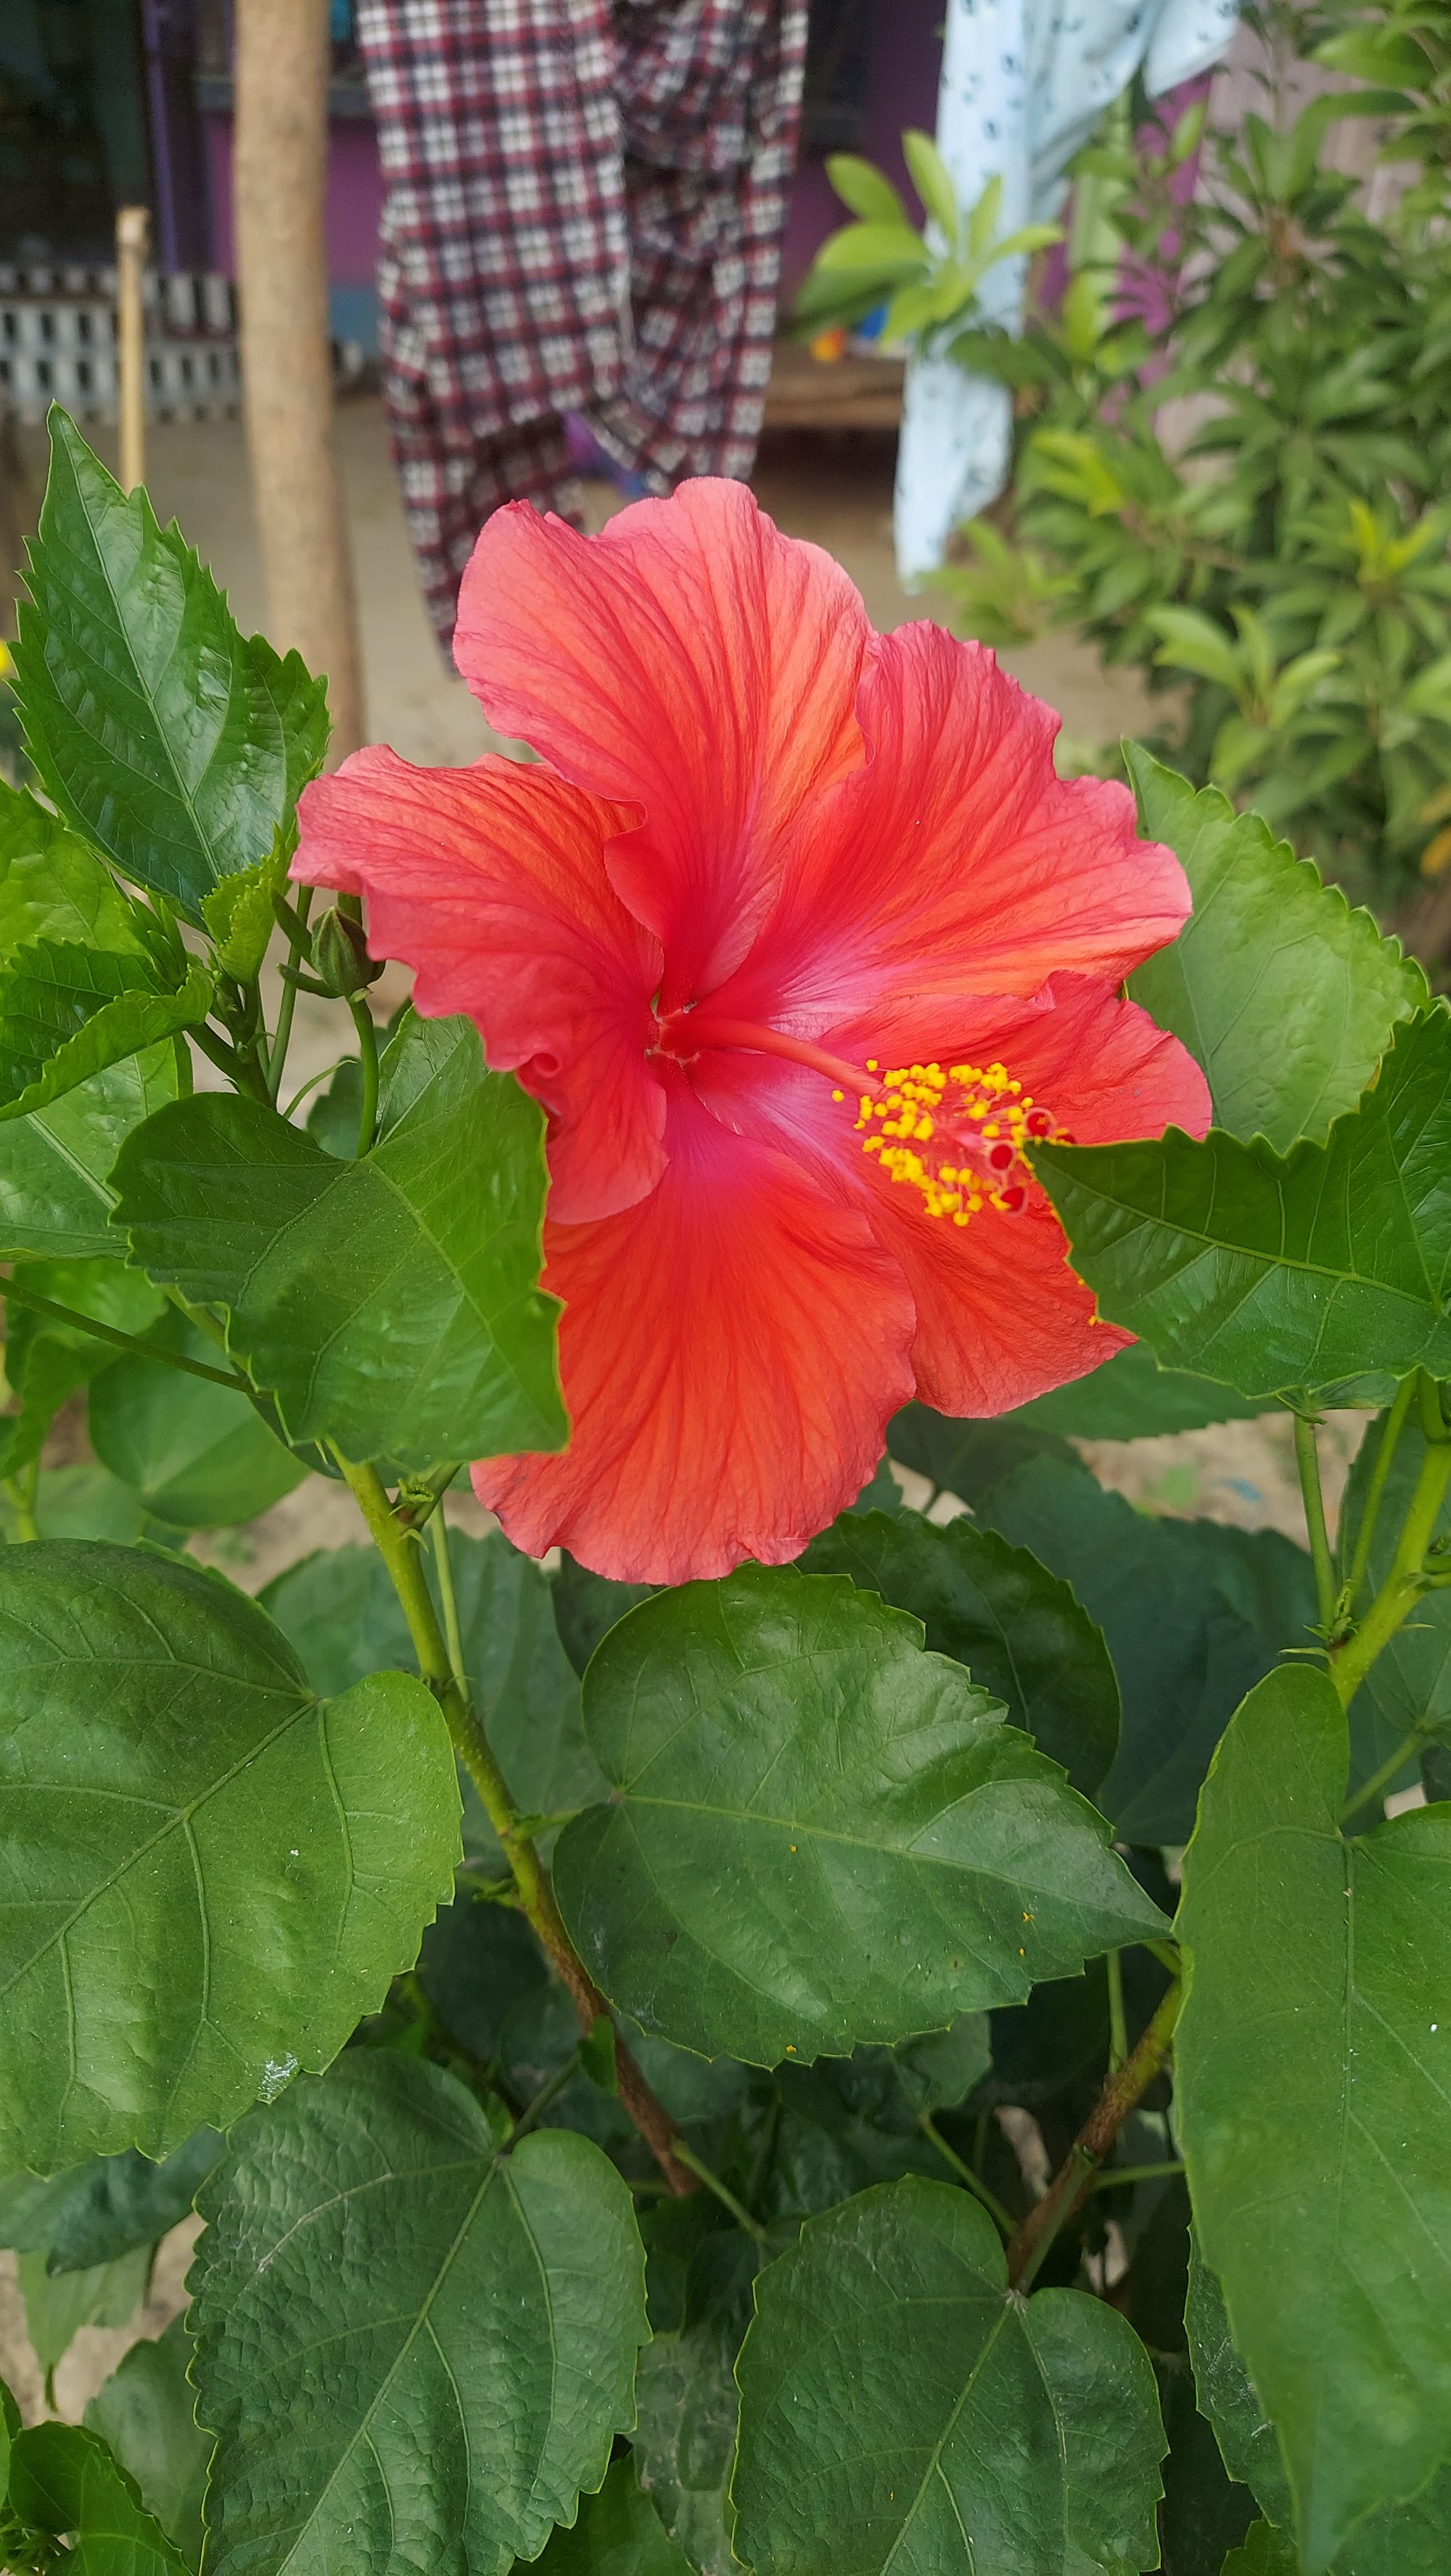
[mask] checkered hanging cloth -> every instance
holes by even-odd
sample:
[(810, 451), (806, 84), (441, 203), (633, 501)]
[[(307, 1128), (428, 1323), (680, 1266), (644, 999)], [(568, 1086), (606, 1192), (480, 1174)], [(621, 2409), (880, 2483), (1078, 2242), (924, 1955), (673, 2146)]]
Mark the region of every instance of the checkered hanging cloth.
[(356, 19), (388, 186), (379, 274), (383, 383), (409, 524), (430, 611), (445, 643), (453, 631), (458, 583), (484, 517), (503, 500), (525, 497), (577, 519), (579, 505), (561, 415), (579, 413), (611, 456), (662, 493), (687, 474), (749, 475), (771, 363), (781, 239), (795, 146), (806, 38), (807, 0), (358, 0)]

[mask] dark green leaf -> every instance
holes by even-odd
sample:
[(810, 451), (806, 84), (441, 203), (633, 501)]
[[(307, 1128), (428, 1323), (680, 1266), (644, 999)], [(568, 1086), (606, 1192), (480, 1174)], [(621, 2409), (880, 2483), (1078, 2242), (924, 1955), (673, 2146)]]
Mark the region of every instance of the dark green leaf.
[[(39, 1454), (52, 1420), (67, 1399), (111, 1363), (115, 1348), (83, 1328), (53, 1319), (15, 1297), (5, 1300), (5, 1375), (20, 1409), (0, 1426), (0, 1469), (11, 1475)], [(161, 1299), (147, 1282), (108, 1259), (16, 1264), (16, 1282), (80, 1314), (130, 1333), (144, 1332), (160, 1313)]]
[(567, 1428), (555, 1368), (555, 1302), (538, 1288), (545, 1174), (541, 1116), (510, 1076), (486, 1074), (472, 1024), (447, 1022), (448, 1049), (400, 1121), (363, 1161), (341, 1164), (306, 1135), (252, 1099), (214, 1095), (174, 1103), (124, 1145), (115, 1174), (135, 1260), (155, 1279), (179, 1287), (189, 1304), (226, 1310), (229, 1347), (275, 1402), (289, 1441), (330, 1437), (347, 1456), (423, 1468), (441, 1458), (560, 1447)]
[(195, 1567), (138, 1551), (74, 1542), (7, 1550), (0, 1596), (0, 1769), (7, 1886), (0, 2013), (0, 2153), (43, 2172), (134, 2145), (156, 2157), (177, 2148), (202, 2121), (225, 2127), (260, 2091), (271, 2095), (299, 2066), (326, 2064), (397, 1972), (413, 1963), (424, 1925), (450, 1888), (458, 1841), (453, 1759), (437, 1704), (419, 1683), (385, 1673), (320, 1706), (283, 1636), (253, 1603)]
[(37, 1112), (0, 1121), (0, 1258), (16, 1255), (85, 1259), (108, 1257), (119, 1265), (126, 1253), (125, 1235), (108, 1223), (115, 1198), (107, 1180), (125, 1136), (178, 1093), (178, 1073), (174, 1045), (166, 1044), (114, 1064)]
[(205, 1018), (213, 1000), (210, 980), (199, 966), (190, 965), (179, 988), (163, 989), (145, 957), (40, 941), (17, 951), (0, 974), (0, 1122), (21, 1119), (50, 1104), (119, 1060), (135, 1055)]
[(627, 2189), (598, 2148), (562, 2130), (536, 2131), (502, 2159), (480, 2106), (437, 2067), (354, 2050), (322, 2081), (298, 2083), (280, 2104), (241, 2123), (234, 2158), (206, 2187), (192, 2317), (199, 2418), (220, 2435), (209, 2498), (209, 2565), (221, 2576), (362, 2566), (378, 2576), (449, 2566), (502, 2576), (515, 2557), (535, 2558), (549, 2533), (604, 2476), (613, 2437), (631, 2424), (636, 2351), (646, 2337), (643, 2256)]
[(142, 2341), (134, 2345), (86, 2408), (85, 2423), (102, 2437), (135, 2483), (145, 2504), (192, 2570), (200, 2566), (203, 2536), (202, 2509), (212, 2439), (196, 2425), (193, 2390), (187, 2377), (190, 2346), (184, 2320), (178, 2316), (156, 2342)]
[(1252, 2525), (1243, 2544), (1224, 2561), (1222, 2576), (1300, 2576), (1300, 2560), (1292, 2536), (1261, 2521)]
[(96, 854), (29, 793), (0, 784), (0, 960), (8, 962), (18, 948), (42, 940), (115, 951), (144, 951), (128, 903)]
[(539, 2563), (548, 2576), (689, 2576), (689, 2561), (667, 2536), (653, 2503), (641, 2492), (632, 2458), (624, 2456), (615, 2461), (597, 2495), (581, 2497), (578, 2519), (573, 2528), (559, 2527)]
[(1083, 1471), (1043, 1458), (994, 1488), (983, 1508), (992, 1524), (1066, 1580), (1107, 1639), (1122, 1694), (1123, 1720), (1118, 1754), (1097, 1798), (1123, 1840), (1144, 1844), (1184, 1842), (1192, 1829), (1198, 1792), (1218, 1737), (1238, 1701), (1284, 1649), (1308, 1644), (1317, 1609), (1307, 1554), (1275, 1532), (1245, 1533), (1209, 1523), (1150, 1517), (1101, 1487)]
[(1348, 1773), (1347, 1720), (1324, 1672), (1295, 1666), (1269, 1676), (1238, 1711), (1214, 1760), (1186, 1864), (1180, 1927), (1192, 1969), (1176, 2046), (1178, 2120), (1204, 2256), (1222, 2280), (1233, 2336), (1282, 2441), (1309, 2576), (1328, 2566), (1358, 2521), (1383, 2504), (1412, 2496), (1451, 2450), (1451, 2354), (1443, 2327), (1451, 2238), (1443, 2181), (1451, 2155), (1451, 2110), (1445, 2072), (1451, 2045), (1451, 1945), (1442, 1893), (1451, 1861), (1451, 1809), (1424, 1807), (1348, 1842), (1337, 1825)]
[(26, 2530), (58, 2540), (65, 2534), (73, 2543), (62, 2562), (78, 2576), (172, 2576), (186, 2564), (143, 2504), (135, 2486), (96, 2433), (70, 2424), (44, 2423), (20, 2434), (13, 2446), (9, 2508)]
[(1075, 1266), (1094, 1290), (1104, 1314), (1149, 1341), (1162, 1362), (1219, 1376), (1247, 1396), (1325, 1397), (1371, 1373), (1382, 1386), (1419, 1365), (1451, 1377), (1451, 1316), (1446, 1309), (1451, 1260), (1451, 1014), (1439, 1007), (1398, 1032), (1375, 1089), (1333, 1128), (1326, 1146), (1303, 1143), (1282, 1158), (1263, 1142), (1245, 1144), (1217, 1132), (1198, 1144), (1173, 1131), (1157, 1142), (1086, 1148), (1042, 1147), (1034, 1161), (1068, 1232)]
[(740, 2555), (777, 2576), (869, 2576), (889, 2569), (946, 2575), (1045, 2576), (1047, 2569), (1120, 2576), (1158, 2564), (1155, 2512), (1164, 2444), (1151, 2365), (1129, 2326), (1105, 2304), (1075, 2291), (1050, 2289), (1025, 2302), (1008, 2291), (1001, 2245), (987, 2214), (963, 2191), (914, 2180), (873, 2190), (805, 2226), (799, 2244), (760, 2276), (756, 2314), (738, 2362), (742, 2424), (732, 2491)]
[(1274, 1405), (1248, 1402), (1212, 1380), (1160, 1367), (1146, 1344), (1137, 1342), (1118, 1352), (1098, 1369), (1000, 1418), (1001, 1428), (1038, 1429), (1078, 1440), (1131, 1440), (1208, 1426), (1225, 1421), (1251, 1418)]
[(1103, 1823), (954, 1663), (922, 1652), (917, 1624), (839, 1579), (745, 1567), (721, 1583), (692, 1585), (640, 1605), (597, 1648), (585, 1680), (585, 1732), (615, 1795), (564, 1828), (554, 1861), (564, 1917), (604, 1991), (639, 2023), (697, 2051), (767, 2065), (929, 2031), (1157, 1927), (1161, 1919), (1108, 1848)]
[(809, 1573), (841, 1573), (922, 1622), (927, 1648), (964, 1664), (980, 1687), (1004, 1704), (1011, 1723), (1023, 1729), (1085, 1795), (1095, 1794), (1114, 1759), (1119, 1737), (1119, 1689), (1103, 1638), (1068, 1586), (1030, 1554), (964, 1517), (938, 1528), (918, 1515), (846, 1515), (812, 1543), (801, 1563)]
[(1332, 1121), (1356, 1105), (1400, 1022), (1425, 1007), (1429, 994), (1423, 970), (1381, 933), (1369, 912), (1351, 909), (1338, 887), (1323, 885), (1312, 861), (1297, 858), (1256, 814), (1238, 814), (1218, 787), (1198, 791), (1135, 745), (1125, 751), (1145, 835), (1174, 849), (1188, 877), (1195, 910), (1176, 940), (1135, 971), (1128, 988), (1159, 1025), (1176, 1033), (1203, 1067), (1210, 1081), (1216, 1125), (1242, 1140), (1261, 1135), (1282, 1154), (1302, 1136), (1323, 1143)]
[(654, 1586), (615, 1582), (580, 1565), (565, 1551), (552, 1585), (554, 1610), (559, 1636), (575, 1672), (581, 1676), (600, 1639), (637, 1603), (652, 1597)]
[(709, 2323), (657, 2335), (641, 2354), (637, 2384), (638, 2421), (632, 2439), (640, 2482), (657, 2507), (662, 2524), (699, 2576), (734, 2576), (737, 2564), (730, 2547), (727, 2493), (737, 2434), (739, 2400), (732, 2368), (732, 2347)]
[(158, 2164), (132, 2150), (115, 2157), (97, 2157), (48, 2181), (25, 2175), (0, 2181), (0, 2242), (45, 2255), (51, 2276), (111, 2263), (137, 2247), (149, 2247), (191, 2211), (197, 2189), (223, 2153), (223, 2142), (215, 2130), (203, 2128), (171, 2155)]
[(1074, 1455), (1056, 1431), (1037, 1428), (1010, 1415), (997, 1420), (980, 1421), (943, 1416), (921, 1403), (912, 1403), (899, 1412), (888, 1425), (889, 1454), (901, 1464), (928, 1478), (932, 1484), (974, 1506), (993, 1484), (1035, 1456), (1048, 1453), (1069, 1462)]
[(41, 1539), (104, 1538), (122, 1545), (134, 1544), (143, 1534), (145, 1515), (139, 1496), (97, 1465), (46, 1470), (41, 1478), (36, 1499), (36, 1522)]
[(1196, 2408), (1194, 2384), (1186, 2356), (1176, 2353), (1158, 2360), (1161, 2407), (1170, 2449), (1164, 2467), (1165, 2492), (1160, 2513), (1164, 2576), (1220, 2576), (1227, 2553), (1242, 2540), (1257, 2511), (1248, 2491), (1230, 2479), (1209, 2424)]
[(215, 583), (174, 525), (161, 530), (143, 489), (126, 498), (63, 412), (51, 412), (52, 468), (27, 574), (31, 601), (22, 604), (15, 657), (28, 747), (42, 782), (64, 815), (134, 881), (171, 899), (198, 926), (203, 898), (222, 880), (263, 861), (306, 779), (320, 766), (327, 737), (325, 682), (311, 679), (295, 652), (281, 659), (261, 637), (243, 640)]
[[(148, 1514), (174, 1528), (208, 1529), (251, 1520), (293, 1490), (307, 1472), (303, 1464), (275, 1437), (245, 1395), (138, 1355), (115, 1358), (91, 1384), (88, 1418), (91, 1441), (99, 1459), (118, 1479), (135, 1490)], [(171, 1309), (151, 1337), (158, 1345), (216, 1365), (217, 1345)]]

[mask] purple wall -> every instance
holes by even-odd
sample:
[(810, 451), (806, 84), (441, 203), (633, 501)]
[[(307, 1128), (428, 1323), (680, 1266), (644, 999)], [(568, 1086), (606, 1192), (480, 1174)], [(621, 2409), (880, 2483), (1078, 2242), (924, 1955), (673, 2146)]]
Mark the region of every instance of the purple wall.
[[(331, 124), (326, 216), (330, 283), (341, 286), (372, 286), (384, 190), (373, 128), (366, 120), (351, 117), (336, 119)], [(212, 265), (227, 276), (235, 274), (231, 187), (231, 114), (210, 111), (203, 114), (212, 214)]]

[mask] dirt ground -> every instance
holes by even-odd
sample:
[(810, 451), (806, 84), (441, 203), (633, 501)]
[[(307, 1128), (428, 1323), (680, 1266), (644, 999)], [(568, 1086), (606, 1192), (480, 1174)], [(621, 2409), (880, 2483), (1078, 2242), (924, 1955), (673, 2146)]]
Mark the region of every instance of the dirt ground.
[[(361, 602), (370, 734), (418, 763), (456, 766), (496, 744), (465, 687), (440, 656), (418, 598), (379, 404), (365, 395), (344, 403), (340, 431)], [(882, 630), (931, 611), (929, 602), (907, 596), (897, 582), (890, 543), (891, 441), (873, 434), (780, 437), (763, 457), (756, 484), (763, 503), (787, 532), (826, 546), (850, 572)], [(1099, 1477), (1146, 1508), (1304, 1536), (1288, 1420), (1237, 1424), (1130, 1444), (1090, 1443), (1084, 1450)], [(235, 612), (247, 628), (263, 622), (263, 597), (239, 421), (153, 425), (147, 477), (161, 517), (174, 516), (229, 591)], [(312, 1477), (258, 1522), (210, 1537), (204, 1552), (251, 1591), (301, 1554), (363, 1536), (352, 1498), (335, 1484)], [(1061, 709), (1069, 735), (1100, 741), (1142, 724), (1146, 707), (1130, 674), (1105, 675), (1077, 643), (1059, 637), (1002, 657), (1023, 684)], [(197, 2223), (174, 2230), (161, 2249), (148, 2302), (126, 2329), (83, 2328), (55, 2373), (56, 2409), (72, 2421), (135, 2339), (159, 2335), (184, 2300), (182, 2283)], [(46, 2410), (41, 2378), (26, 2338), (13, 2256), (0, 2254), (0, 2368), (30, 2421)], [(328, 1063), (339, 1046), (337, 1013), (303, 998), (288, 1071), (298, 1084)], [(1326, 1441), (1329, 1495), (1335, 1505), (1364, 1419), (1343, 1415), (1329, 1426)], [(34, 510), (44, 478), (44, 441), (31, 432), (22, 439)], [(469, 1495), (449, 1497), (449, 1520), (476, 1531), (489, 1525)], [(373, 994), (380, 1017), (389, 1012), (407, 984), (393, 969)], [(600, 518), (615, 506), (612, 493), (598, 486), (591, 503)], [(102, 429), (95, 442), (110, 462), (111, 435)]]

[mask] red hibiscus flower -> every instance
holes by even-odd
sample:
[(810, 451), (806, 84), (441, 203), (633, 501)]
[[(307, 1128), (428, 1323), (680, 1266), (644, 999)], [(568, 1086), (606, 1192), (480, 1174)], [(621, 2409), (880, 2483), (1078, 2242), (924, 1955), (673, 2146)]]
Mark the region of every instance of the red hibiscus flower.
[(1129, 1338), (1099, 1322), (1021, 1149), (1039, 1134), (1116, 1141), (1208, 1125), (1207, 1086), (1185, 1050), (1117, 992), (1126, 973), (1177, 932), (1190, 904), (1173, 855), (1138, 839), (1126, 788), (1054, 775), (1056, 716), (998, 670), (992, 654), (919, 622), (878, 637), (845, 573), (817, 548), (782, 538), (741, 485), (703, 480), (624, 510), (591, 540), (518, 504), (488, 521), (464, 580), (455, 656), (490, 721), (540, 754), (539, 766), (490, 757), (465, 770), (424, 770), (372, 748), (306, 790), (298, 878), (366, 896), (372, 951), (413, 965), (420, 1011), (473, 1017), (492, 1066), (513, 1068), (550, 1119), (546, 1285), (563, 1300), (560, 1365), (573, 1434), (564, 1453), (486, 1460), (473, 1469), (477, 1495), (530, 1554), (559, 1543), (605, 1575), (668, 1583), (791, 1558), (858, 1493), (880, 1459), (888, 1417), (914, 1393), (951, 1414), (992, 1415), (1092, 1369)]

